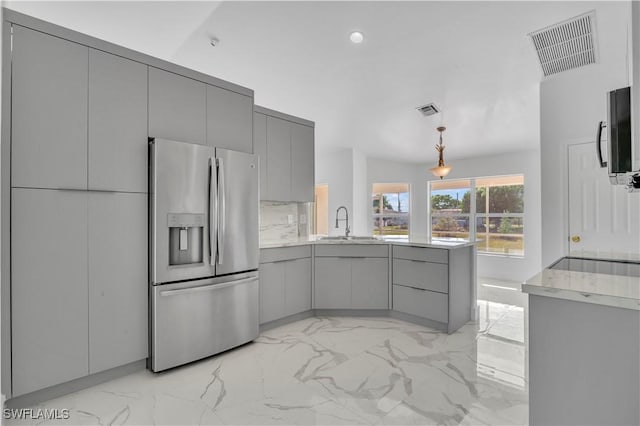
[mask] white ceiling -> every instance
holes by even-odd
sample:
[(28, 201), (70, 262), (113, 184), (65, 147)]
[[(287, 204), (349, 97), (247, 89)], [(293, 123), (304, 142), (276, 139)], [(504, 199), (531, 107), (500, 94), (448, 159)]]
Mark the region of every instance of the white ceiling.
[[(319, 151), (353, 147), (370, 156), (410, 162), (434, 162), (437, 155), (433, 147), (438, 137), (435, 126), (447, 125), (445, 160), (536, 148), (539, 143), (539, 85), (542, 73), (527, 33), (596, 8), (600, 61), (625, 64), (630, 7), (628, 2), (425, 2), (354, 2), (231, 2), (6, 2), (7, 7), (252, 88), (257, 104), (316, 121), (316, 144)], [(434, 101), (444, 113), (425, 118), (413, 108)], [(365, 42), (354, 46), (347, 37), (352, 30), (363, 31)], [(222, 41), (215, 49), (208, 42), (213, 35)]]

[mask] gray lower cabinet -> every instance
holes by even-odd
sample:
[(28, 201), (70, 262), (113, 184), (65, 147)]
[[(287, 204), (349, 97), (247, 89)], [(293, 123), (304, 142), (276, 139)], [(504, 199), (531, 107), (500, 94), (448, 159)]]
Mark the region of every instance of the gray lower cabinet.
[(11, 99), (11, 172), (12, 186), (17, 187), (87, 189), (87, 139), (88, 47), (19, 26), (13, 25), (13, 36)]
[(448, 295), (441, 293), (409, 287), (398, 285), (393, 285), (393, 310), (443, 323), (448, 323)]
[(266, 323), (284, 317), (284, 299), (285, 277), (285, 271), (284, 262), (274, 262), (272, 263), (265, 263), (260, 265), (260, 279), (259, 284), (260, 292), (260, 323)]
[(347, 258), (331, 257), (315, 257), (315, 269), (314, 294), (315, 308), (321, 309), (342, 308), (346, 309), (351, 308), (351, 259)]
[(13, 188), (12, 193), (12, 228), (11, 239), (12, 259), (11, 308), (12, 328), (12, 397), (18, 396), (87, 375), (89, 350), (88, 338), (87, 233), (87, 192)]
[(351, 307), (361, 309), (389, 309), (389, 271), (387, 258), (353, 258), (351, 261)]
[(207, 121), (207, 142), (208, 146), (235, 150), (249, 153), (253, 153), (253, 98), (207, 84), (206, 89)]
[(311, 268), (311, 258), (302, 258), (285, 262), (285, 284), (284, 293), (285, 299), (284, 306), (285, 316), (287, 316), (306, 311), (311, 310), (311, 279), (312, 275)]
[(89, 52), (88, 145), (88, 189), (95, 190), (138, 192), (147, 192), (147, 159), (148, 155), (147, 120), (147, 66), (140, 63), (90, 48)]
[(148, 281), (147, 198), (147, 194), (96, 192), (89, 192), (88, 197), (88, 245), (89, 258), (88, 269), (89, 295), (89, 373), (91, 374), (143, 359), (148, 357)]
[(147, 203), (147, 194), (13, 188), (12, 193), (12, 293), (12, 359), (13, 397), (21, 395), (146, 358), (148, 354)]
[(315, 270), (315, 308), (322, 309), (389, 309), (389, 280), (388, 245), (344, 245), (316, 245)]
[(312, 277), (311, 266), (311, 246), (299, 246), (295, 247), (266, 249), (261, 249), (260, 280), (260, 323), (262, 324), (311, 309), (311, 281)]
[(206, 97), (206, 84), (177, 74), (176, 74), (149, 66), (149, 92), (148, 96), (149, 122), (148, 136), (199, 144), (206, 145), (206, 108), (207, 104)]
[(438, 323), (436, 325), (450, 333), (458, 329), (471, 319), (472, 299), (473, 287), (475, 283), (473, 264), (474, 251), (472, 247), (465, 247), (446, 249), (404, 246), (393, 246), (392, 296), (393, 300), (393, 310)]

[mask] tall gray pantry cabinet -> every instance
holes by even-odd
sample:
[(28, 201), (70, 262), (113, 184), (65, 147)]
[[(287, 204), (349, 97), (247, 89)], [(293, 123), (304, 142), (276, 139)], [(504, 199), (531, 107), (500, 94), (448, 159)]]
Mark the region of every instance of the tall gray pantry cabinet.
[(11, 238), (12, 260), (12, 396), (18, 396), (147, 357), (147, 249), (147, 181), (146, 174), (147, 68), (142, 64), (36, 31), (15, 25), (13, 39), (12, 130), (12, 227)]
[(11, 398), (60, 393), (142, 367), (148, 355), (148, 137), (161, 137), (248, 152), (253, 152), (253, 91), (245, 88), (5, 9), (3, 41), (2, 211), (3, 215), (2, 346), (2, 392)]

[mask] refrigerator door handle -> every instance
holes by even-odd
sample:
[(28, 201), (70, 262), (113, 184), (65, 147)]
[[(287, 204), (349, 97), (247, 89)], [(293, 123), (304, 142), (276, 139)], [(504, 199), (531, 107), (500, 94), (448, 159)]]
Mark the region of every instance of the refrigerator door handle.
[(169, 290), (160, 291), (160, 296), (170, 296), (182, 294), (213, 290), (217, 290), (246, 283), (257, 281), (259, 277), (251, 277), (220, 284), (209, 284), (198, 286), (185, 288), (181, 289)]
[(209, 215), (209, 225), (208, 223), (209, 231), (209, 243), (210, 265), (215, 266), (216, 262), (217, 248), (217, 237), (213, 237), (217, 234), (216, 224), (217, 226), (217, 183), (215, 163), (215, 158), (210, 158), (209, 163), (209, 201), (208, 205)]
[(224, 258), (224, 247), (226, 235), (226, 188), (225, 175), (224, 162), (222, 158), (217, 158), (218, 178), (218, 230), (217, 234), (218, 250), (218, 264), (223, 264)]

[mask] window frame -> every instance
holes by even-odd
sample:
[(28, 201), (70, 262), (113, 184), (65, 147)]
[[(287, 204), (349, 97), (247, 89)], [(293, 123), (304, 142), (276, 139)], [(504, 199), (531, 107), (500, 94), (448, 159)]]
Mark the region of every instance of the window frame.
[[(372, 229), (372, 234), (384, 239), (402, 240), (402, 241), (410, 239), (411, 229), (412, 224), (411, 219), (412, 200), (411, 189), (411, 184), (407, 182), (376, 182), (371, 184), (371, 202), (370, 206), (371, 210), (370, 213)], [(384, 213), (383, 208), (381, 213), (375, 213), (373, 209), (373, 204), (374, 196), (379, 196), (379, 202), (382, 202), (381, 195), (392, 193), (390, 192), (374, 192), (374, 187), (377, 185), (406, 185), (407, 189), (406, 191), (395, 193), (400, 194), (406, 192), (408, 195), (408, 207), (407, 212)], [(376, 232), (379, 228), (375, 226), (375, 222), (376, 218), (388, 218), (391, 217), (399, 217), (406, 218), (407, 222), (407, 235), (401, 235), (376, 234)]]
[[(476, 246), (478, 255), (514, 258), (524, 258), (526, 254), (524, 240), (526, 227), (524, 206), (522, 213), (510, 213), (512, 212), (501, 213), (477, 212), (476, 199), (477, 185), (476, 180), (505, 177), (521, 177), (523, 189), (525, 192), (524, 174), (509, 174), (507, 175), (501, 175), (456, 179), (452, 181), (469, 181), (470, 200), (469, 213), (444, 213), (432, 210), (432, 199), (433, 193), (432, 184), (440, 181), (432, 180), (427, 182), (427, 202), (428, 218), (427, 222), (428, 230), (428, 235), (433, 239), (433, 217), (467, 217), (469, 226), (469, 241), (476, 241), (479, 235), (486, 235), (488, 240), (490, 233), (488, 230), (484, 232), (477, 232), (477, 221), (479, 217), (487, 220), (492, 217), (503, 218), (507, 217), (512, 218), (519, 218), (522, 223), (522, 253), (505, 253), (486, 251), (480, 249), (481, 245)], [(483, 185), (479, 186), (488, 188), (501, 185)], [(523, 203), (524, 201), (524, 192), (523, 194)], [(463, 186), (459, 188), (467, 188)], [(487, 204), (489, 200), (487, 197)]]

